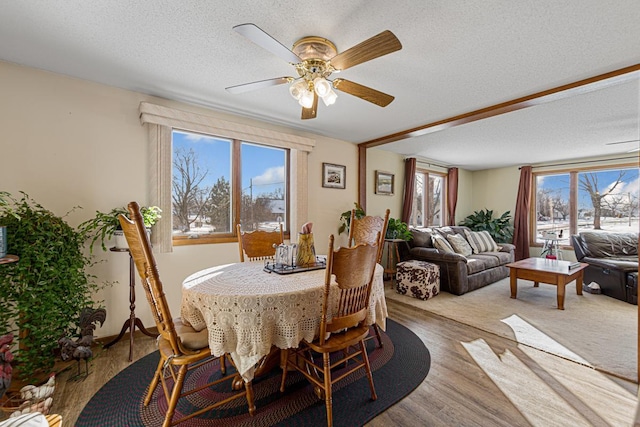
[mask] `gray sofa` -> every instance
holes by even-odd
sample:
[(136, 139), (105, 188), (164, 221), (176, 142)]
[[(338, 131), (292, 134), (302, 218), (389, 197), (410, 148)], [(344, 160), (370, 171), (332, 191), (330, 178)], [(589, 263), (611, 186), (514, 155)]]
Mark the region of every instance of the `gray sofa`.
[(602, 294), (633, 304), (637, 304), (638, 245), (638, 233), (624, 233), (596, 232), (582, 232), (577, 235), (572, 235), (571, 238), (577, 260), (590, 265), (584, 271), (584, 283), (588, 285), (592, 282), (598, 283)]
[(444, 236), (450, 233), (455, 233), (465, 236), (464, 229), (471, 231), (468, 227), (458, 226), (417, 229), (411, 229), (413, 239), (400, 246), (400, 257), (402, 261), (413, 259), (429, 262), (440, 266), (440, 286), (441, 290), (457, 295), (461, 295), (488, 285), (509, 276), (509, 268), (505, 265), (514, 261), (515, 245), (504, 243), (498, 243), (501, 249), (497, 252), (486, 252), (464, 256), (457, 253), (444, 253), (435, 248), (432, 243), (431, 234), (438, 233)]

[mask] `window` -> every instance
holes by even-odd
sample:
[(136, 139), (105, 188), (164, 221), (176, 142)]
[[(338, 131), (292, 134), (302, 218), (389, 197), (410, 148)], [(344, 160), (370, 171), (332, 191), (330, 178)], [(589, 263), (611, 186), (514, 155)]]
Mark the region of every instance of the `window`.
[(173, 129), (172, 133), (173, 157), (172, 192), (172, 228), (174, 240), (201, 239), (212, 241), (235, 236), (236, 224), (240, 223), (245, 232), (257, 229), (274, 230), (281, 222), (287, 230), (288, 201), (287, 169), (289, 150), (208, 135)]
[(443, 226), (444, 199), (442, 195), (445, 182), (445, 175), (424, 171), (417, 171), (415, 175), (415, 189), (412, 207), (412, 213), (409, 226), (416, 227)]
[[(156, 224), (151, 237), (155, 250), (161, 253), (172, 252), (175, 245), (236, 241), (233, 226), (241, 221), (241, 209), (240, 204), (242, 189), (256, 190), (255, 197), (261, 196), (260, 202), (264, 204), (263, 187), (258, 191), (257, 181), (246, 185), (241, 183), (252, 177), (257, 178), (261, 174), (242, 172), (242, 147), (253, 145), (265, 150), (259, 152), (261, 156), (266, 153), (280, 153), (283, 157), (285, 186), (283, 190), (284, 207), (274, 206), (270, 215), (276, 221), (281, 220), (288, 230), (296, 230), (309, 219), (308, 204), (308, 158), (316, 140), (275, 130), (224, 120), (214, 115), (176, 109), (141, 101), (139, 109), (141, 123), (147, 127), (149, 147), (149, 188), (148, 203), (160, 207), (164, 212), (163, 219)], [(174, 238), (173, 201), (173, 163), (174, 149), (173, 145), (174, 129), (195, 137), (207, 136), (222, 144), (231, 144), (232, 148), (229, 157), (220, 153), (230, 167), (228, 176), (217, 169), (216, 178), (222, 177), (230, 183), (229, 220), (229, 232), (210, 233), (205, 237), (188, 238), (186, 234)], [(196, 225), (207, 226), (207, 214), (198, 212), (202, 221)], [(245, 168), (254, 173), (250, 162), (245, 162)], [(273, 187), (265, 192), (280, 194)], [(182, 229), (186, 230), (184, 214), (181, 223)], [(267, 222), (258, 217), (256, 224)], [(187, 214), (187, 222), (195, 218)], [(243, 228), (250, 225), (242, 223)], [(222, 222), (219, 217), (214, 221)]]
[(532, 245), (544, 243), (544, 238), (557, 238), (560, 245), (570, 245), (570, 235), (586, 230), (601, 231), (638, 232), (638, 167), (610, 167), (600, 169), (544, 172), (534, 174), (535, 192), (534, 214), (531, 218), (536, 218)]

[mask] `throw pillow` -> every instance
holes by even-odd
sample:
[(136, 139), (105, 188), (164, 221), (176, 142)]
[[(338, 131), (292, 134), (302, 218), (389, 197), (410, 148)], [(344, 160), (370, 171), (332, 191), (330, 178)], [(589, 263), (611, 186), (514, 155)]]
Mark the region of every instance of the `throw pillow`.
[(433, 233), (431, 236), (433, 246), (441, 252), (446, 253), (455, 253), (454, 249), (451, 246), (447, 240), (439, 234)]
[(488, 231), (481, 231), (475, 232), (467, 230), (464, 230), (467, 240), (469, 244), (472, 248), (474, 253), (491, 252), (495, 252), (499, 250), (499, 248), (497, 244), (489, 233)]
[(472, 254), (473, 252), (472, 248), (463, 236), (459, 234), (451, 234), (447, 235), (447, 239), (453, 248), (455, 252), (466, 257)]

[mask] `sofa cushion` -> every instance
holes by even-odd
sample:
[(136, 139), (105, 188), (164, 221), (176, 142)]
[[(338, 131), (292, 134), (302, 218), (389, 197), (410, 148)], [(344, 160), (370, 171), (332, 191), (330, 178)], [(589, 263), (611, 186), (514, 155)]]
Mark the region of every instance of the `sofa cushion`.
[(413, 238), (409, 241), (412, 248), (413, 247), (434, 247), (432, 241), (432, 230), (428, 228), (424, 229), (412, 229), (411, 231)]
[(442, 236), (436, 233), (434, 233), (431, 235), (433, 246), (441, 252), (446, 253), (454, 253), (456, 252), (447, 240)]
[(460, 254), (466, 257), (472, 255), (473, 251), (470, 245), (462, 235), (458, 234), (450, 234), (446, 237), (456, 253)]
[(597, 258), (636, 255), (638, 255), (637, 244), (638, 246), (638, 235), (635, 233), (618, 233), (596, 232), (584, 232), (580, 233), (588, 248), (590, 255)]
[(499, 250), (497, 244), (489, 233), (488, 231), (474, 231), (464, 230), (465, 236), (469, 244), (472, 248), (474, 253), (478, 254), (484, 252), (495, 252)]

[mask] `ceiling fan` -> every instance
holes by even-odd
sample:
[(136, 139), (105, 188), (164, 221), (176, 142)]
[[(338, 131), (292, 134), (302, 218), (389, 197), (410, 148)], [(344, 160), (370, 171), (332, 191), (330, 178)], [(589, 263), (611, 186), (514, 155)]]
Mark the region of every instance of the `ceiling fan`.
[(337, 97), (333, 89), (355, 96), (384, 108), (394, 100), (393, 96), (342, 78), (328, 79), (332, 74), (401, 49), (401, 43), (391, 31), (386, 30), (338, 54), (335, 46), (330, 40), (315, 36), (304, 37), (294, 43), (291, 51), (286, 47), (254, 24), (249, 23), (234, 26), (233, 30), (293, 65), (299, 77), (286, 76), (227, 87), (228, 92), (235, 94), (282, 84), (290, 84), (289, 91), (302, 107), (302, 119), (312, 119), (316, 117), (319, 97), (327, 106), (334, 103)]

